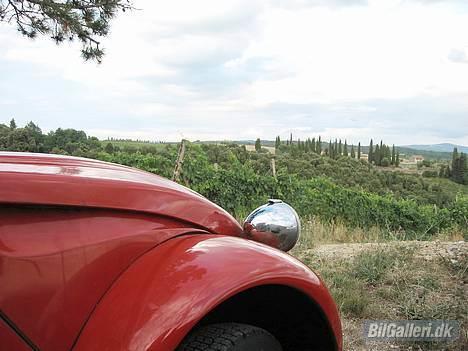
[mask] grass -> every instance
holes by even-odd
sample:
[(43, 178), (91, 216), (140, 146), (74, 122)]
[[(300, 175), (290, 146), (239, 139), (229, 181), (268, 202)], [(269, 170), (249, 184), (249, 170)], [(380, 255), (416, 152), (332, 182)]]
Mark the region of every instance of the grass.
[(295, 250), (294, 254), (321, 275), (329, 288), (342, 314), (345, 336), (345, 350), (361, 350), (365, 348), (361, 335), (360, 327), (364, 319), (384, 319), (395, 320), (418, 319), (452, 319), (460, 321), (464, 326), (464, 336), (454, 343), (441, 345), (436, 343), (416, 343), (399, 345), (376, 345), (378, 351), (401, 347), (414, 350), (440, 350), (442, 345), (444, 350), (462, 350), (467, 341), (468, 306), (466, 299), (465, 283), (467, 278), (468, 256), (467, 252), (462, 252), (455, 258), (433, 254), (429, 255), (421, 254), (420, 243), (409, 242), (405, 243), (394, 242), (389, 244), (361, 245), (361, 250), (352, 256), (338, 253), (331, 257), (310, 249)]
[[(366, 228), (350, 227), (340, 222), (334, 223), (329, 223), (323, 222), (314, 217), (302, 218), (301, 226), (302, 230), (300, 240), (296, 246), (295, 251), (313, 248), (315, 245), (322, 244), (357, 243), (374, 243), (394, 241), (399, 241), (414, 240), (414, 234), (410, 236), (403, 231), (391, 231), (377, 227)], [(461, 228), (457, 228), (442, 232), (432, 237), (432, 240), (451, 241), (462, 241), (466, 232)]]

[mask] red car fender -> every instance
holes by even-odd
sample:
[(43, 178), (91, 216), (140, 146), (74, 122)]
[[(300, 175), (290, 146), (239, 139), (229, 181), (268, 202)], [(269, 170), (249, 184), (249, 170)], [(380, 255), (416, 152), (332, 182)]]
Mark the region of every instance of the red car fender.
[(174, 350), (193, 327), (212, 309), (230, 297), (244, 290), (258, 285), (277, 284), (293, 287), (306, 293), (319, 305), (327, 318), (336, 338), (340, 350), (341, 348), (341, 326), (336, 306), (327, 290), (319, 278), (304, 265), (289, 255), (262, 244), (239, 238), (214, 235), (189, 235), (169, 240), (144, 255), (129, 268), (115, 283), (97, 306), (78, 339), (73, 350), (78, 351), (129, 350), (136, 351), (147, 350), (156, 351)]

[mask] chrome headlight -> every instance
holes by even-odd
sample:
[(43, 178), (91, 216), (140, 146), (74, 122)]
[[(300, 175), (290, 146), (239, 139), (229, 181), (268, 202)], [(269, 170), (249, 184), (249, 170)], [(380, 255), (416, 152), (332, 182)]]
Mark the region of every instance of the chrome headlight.
[(244, 232), (247, 238), (264, 243), (284, 251), (288, 251), (294, 247), (300, 235), (300, 220), (295, 210), (289, 205), (279, 200), (272, 199), (266, 204), (254, 210), (246, 219), (243, 226)]

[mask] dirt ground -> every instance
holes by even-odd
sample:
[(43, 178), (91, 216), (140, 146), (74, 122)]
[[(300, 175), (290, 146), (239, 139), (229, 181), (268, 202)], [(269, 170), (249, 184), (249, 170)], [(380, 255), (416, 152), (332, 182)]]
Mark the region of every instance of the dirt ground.
[[(468, 243), (462, 241), (454, 242), (428, 241), (403, 241), (380, 243), (327, 244), (301, 251), (296, 255), (320, 274), (330, 288), (341, 311), (344, 339), (344, 350), (350, 351), (373, 350), (377, 351), (412, 350), (468, 350), (467, 335), (468, 276), (467, 271)], [(421, 319), (457, 319), (462, 325), (460, 338), (457, 342), (433, 344), (423, 343), (386, 343), (366, 344), (362, 337), (362, 327), (364, 319), (388, 319), (392, 320)], [(368, 276), (353, 275), (354, 267), (362, 267), (362, 260), (368, 259), (367, 252), (375, 259), (386, 255), (394, 260), (382, 269), (380, 277), (369, 283)], [(364, 304), (360, 310), (351, 305), (356, 301), (355, 305)], [(351, 303), (347, 300), (352, 293), (356, 294)], [(371, 262), (368, 268), (373, 269), (375, 265)], [(350, 284), (349, 287), (340, 288), (346, 284)]]
[(397, 246), (401, 247), (403, 245), (409, 247), (415, 248), (415, 255), (425, 261), (433, 260), (441, 257), (449, 259), (456, 260), (462, 256), (468, 254), (468, 243), (463, 241), (452, 242), (434, 241), (393, 241), (395, 242), (373, 243), (329, 244), (322, 245), (309, 250), (324, 258), (343, 257), (352, 258), (362, 251), (388, 247), (389, 248)]

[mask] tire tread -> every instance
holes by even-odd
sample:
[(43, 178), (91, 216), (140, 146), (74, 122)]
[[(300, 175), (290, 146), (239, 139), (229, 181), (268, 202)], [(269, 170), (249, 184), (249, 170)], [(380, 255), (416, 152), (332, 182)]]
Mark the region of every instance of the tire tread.
[(263, 335), (271, 337), (271, 334), (260, 328), (250, 325), (235, 323), (222, 323), (220, 324), (209, 325), (198, 329), (193, 333), (179, 346), (178, 351), (226, 351), (235, 346), (236, 342), (240, 339), (255, 335)]

